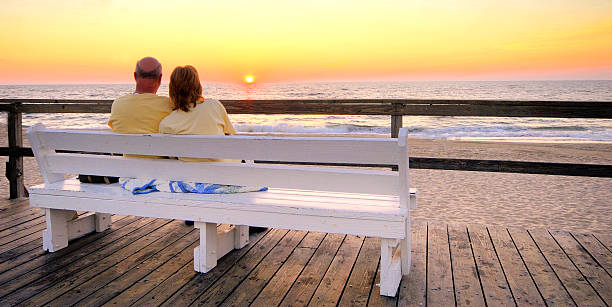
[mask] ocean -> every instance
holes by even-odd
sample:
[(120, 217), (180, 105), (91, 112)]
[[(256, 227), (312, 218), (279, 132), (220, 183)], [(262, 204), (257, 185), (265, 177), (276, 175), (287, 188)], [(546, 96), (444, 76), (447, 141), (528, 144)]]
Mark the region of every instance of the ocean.
[[(218, 83), (204, 83), (204, 96), (219, 99), (352, 99), (374, 98), (467, 99), (529, 100), (571, 101), (612, 101), (612, 80), (585, 81), (486, 81), (394, 82), (329, 82), (307, 83), (264, 83), (247, 85)], [(409, 136), (431, 139), (487, 140), (553, 142), (599, 142), (612, 143), (612, 119), (582, 119), (479, 117), (449, 117), (407, 116), (403, 119), (404, 127), (409, 127)], [(371, 134), (390, 135), (390, 116), (292, 115), (245, 115), (231, 114), (230, 118), (239, 132), (266, 133)], [(134, 90), (134, 84), (72, 84), (50, 85), (0, 85), (0, 98), (92, 99), (113, 99)], [(106, 128), (107, 114), (24, 114), (23, 121), (25, 127), (40, 122), (50, 127), (63, 128)], [(168, 95), (168, 85), (164, 83), (157, 94)], [(6, 123), (6, 114), (2, 119)]]

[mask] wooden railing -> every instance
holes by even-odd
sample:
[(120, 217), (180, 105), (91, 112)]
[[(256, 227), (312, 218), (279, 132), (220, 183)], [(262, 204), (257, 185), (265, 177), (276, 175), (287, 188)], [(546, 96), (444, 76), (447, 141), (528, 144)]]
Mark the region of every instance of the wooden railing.
[[(612, 102), (536, 101), (468, 100), (378, 99), (341, 99), (337, 100), (221, 100), (229, 114), (293, 114), (302, 115), (315, 114), (338, 115), (387, 115), (391, 117), (391, 137), (395, 137), (402, 126), (402, 116), (473, 116), (496, 117), (539, 117), (612, 119)], [(64, 100), (42, 99), (0, 99), (0, 112), (7, 112), (8, 147), (0, 147), (0, 156), (10, 156), (6, 168), (6, 175), (10, 183), (10, 199), (27, 195), (23, 180), (23, 156), (32, 156), (31, 148), (23, 148), (22, 113), (110, 113), (112, 100)], [(410, 168), (498, 172), (604, 177), (612, 177), (612, 165), (556, 163), (439, 158), (410, 157)], [(256, 161), (263, 163), (285, 163), (282, 161)]]

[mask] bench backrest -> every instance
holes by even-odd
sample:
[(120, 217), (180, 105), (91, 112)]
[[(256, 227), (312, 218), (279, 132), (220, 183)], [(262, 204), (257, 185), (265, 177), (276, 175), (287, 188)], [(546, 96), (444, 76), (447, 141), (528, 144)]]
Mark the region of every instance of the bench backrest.
[[(117, 134), (112, 132), (48, 129), (39, 124), (27, 130), (31, 145), (46, 183), (64, 180), (64, 174), (80, 174), (172, 180), (183, 180), (226, 184), (353, 193), (399, 195), (402, 208), (408, 204), (408, 169), (407, 128), (401, 129), (398, 139), (384, 138), (306, 137), (222, 136), (146, 134)], [(299, 162), (376, 164), (398, 164), (399, 172), (387, 170), (316, 166), (253, 164), (218, 162), (187, 162), (170, 159), (150, 159), (94, 154), (91, 153), (117, 153), (179, 157), (236, 159)], [(57, 153), (58, 150), (76, 153)]]

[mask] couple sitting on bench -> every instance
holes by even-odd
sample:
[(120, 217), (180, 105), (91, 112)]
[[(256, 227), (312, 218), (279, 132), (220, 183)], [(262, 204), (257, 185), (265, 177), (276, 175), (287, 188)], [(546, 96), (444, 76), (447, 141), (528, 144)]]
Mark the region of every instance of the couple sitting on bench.
[[(204, 99), (202, 95), (202, 88), (197, 70), (191, 66), (176, 67), (172, 72), (169, 85), (169, 97), (160, 96), (156, 94), (161, 84), (162, 76), (162, 64), (153, 57), (145, 57), (137, 62), (134, 74), (136, 85), (134, 93), (124, 95), (116, 99), (112, 105), (111, 114), (108, 124), (114, 132), (126, 134), (139, 134), (154, 133), (200, 135), (224, 135), (235, 134), (236, 132), (230, 121), (223, 105), (216, 99)], [(117, 182), (118, 178), (113, 178), (94, 176), (80, 176), (81, 182), (106, 183)], [(228, 162), (230, 160), (197, 158), (182, 158), (177, 158), (186, 161), (207, 161)], [(165, 158), (156, 156), (127, 155), (132, 157), (155, 158)], [(192, 225), (193, 221), (186, 221), (187, 225)]]
[[(172, 73), (169, 85), (169, 92), (170, 98), (156, 95), (161, 83), (162, 75), (162, 66), (155, 58), (146, 57), (137, 62), (134, 74), (136, 85), (134, 93), (125, 95), (118, 98), (112, 104), (111, 115), (108, 124), (114, 132), (128, 134), (164, 133), (171, 134), (210, 135), (222, 135), (235, 134), (235, 130), (230, 121), (222, 104), (217, 99), (204, 99), (202, 95), (202, 88), (197, 71), (193, 66), (176, 67)], [(159, 158), (161, 157), (145, 156), (149, 158)], [(208, 159), (207, 161), (220, 161)], [(202, 158), (195, 161), (202, 161)], [(184, 160), (194, 160), (185, 158)]]

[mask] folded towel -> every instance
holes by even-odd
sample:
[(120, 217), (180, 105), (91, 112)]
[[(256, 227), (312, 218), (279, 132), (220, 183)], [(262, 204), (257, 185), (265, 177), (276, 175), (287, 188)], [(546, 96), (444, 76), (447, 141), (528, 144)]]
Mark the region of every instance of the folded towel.
[(187, 193), (212, 194), (227, 194), (251, 192), (267, 191), (268, 187), (255, 187), (232, 185), (227, 185), (207, 183), (180, 181), (172, 181), (152, 179), (124, 178), (120, 178), (119, 182), (123, 189), (130, 191), (133, 194), (147, 194), (153, 192)]

